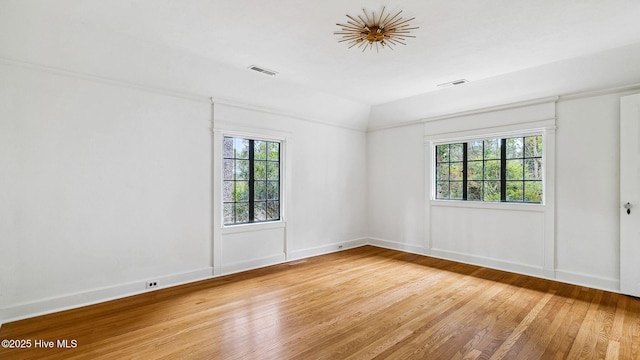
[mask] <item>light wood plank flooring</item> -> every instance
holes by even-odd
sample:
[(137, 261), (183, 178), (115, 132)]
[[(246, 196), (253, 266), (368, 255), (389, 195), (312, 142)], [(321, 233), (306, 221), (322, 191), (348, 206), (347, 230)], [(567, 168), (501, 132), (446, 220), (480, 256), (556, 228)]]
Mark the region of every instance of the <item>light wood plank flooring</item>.
[[(32, 349), (0, 349), (1, 359), (375, 359), (640, 359), (640, 299), (499, 271), (383, 249), (366, 246), (360, 248), (157, 291), (91, 306), (6, 324), (0, 330), (0, 339), (32, 340)], [(35, 340), (56, 341), (61, 339), (77, 340), (77, 347), (72, 349), (33, 349)]]

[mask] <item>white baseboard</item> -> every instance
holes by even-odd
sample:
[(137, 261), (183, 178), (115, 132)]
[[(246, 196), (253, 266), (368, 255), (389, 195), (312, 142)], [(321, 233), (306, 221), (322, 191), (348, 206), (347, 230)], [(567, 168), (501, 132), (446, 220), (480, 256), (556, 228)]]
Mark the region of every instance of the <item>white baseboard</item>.
[(542, 278), (579, 286), (583, 286), (596, 289), (619, 293), (619, 279), (608, 278), (556, 269), (555, 271), (546, 270), (541, 267), (533, 266), (525, 264), (478, 256), (453, 252), (439, 249), (432, 249), (430, 256), (486, 267)]
[(556, 278), (555, 280), (575, 285), (583, 286), (613, 292), (620, 293), (620, 284), (618, 279), (600, 277), (586, 274), (563, 270), (556, 270)]
[(369, 245), (475, 265), (549, 279), (576, 285), (615, 292), (619, 292), (619, 280), (600, 277), (563, 270), (549, 271), (539, 267), (469, 254), (460, 253), (441, 249), (428, 249), (422, 246), (407, 244), (376, 238), (359, 238), (307, 249), (292, 251), (288, 254), (280, 254), (258, 259), (201, 269), (189, 272), (158, 277), (159, 287), (152, 290), (146, 289), (144, 280), (72, 294), (13, 305), (0, 310), (0, 327), (4, 323), (75, 308), (148, 292), (159, 289), (207, 279), (214, 277), (235, 273), (301, 259), (345, 250), (362, 246)]
[(222, 266), (218, 265), (213, 267), (213, 275), (214, 277), (221, 276), (222, 274)]
[(498, 259), (463, 253), (440, 249), (432, 248), (430, 254), (430, 256), (464, 263), (474, 265), (511, 272), (538, 277), (545, 278), (547, 274), (542, 267), (526, 264)]
[(221, 275), (226, 275), (255, 269), (278, 264), (282, 263), (286, 261), (284, 252), (281, 254), (275, 255), (252, 260), (232, 263), (227, 265), (223, 264), (221, 268)]
[(288, 255), (282, 254), (225, 265), (225, 264), (194, 271), (157, 277), (159, 287), (151, 290), (145, 288), (146, 280), (128, 283), (71, 294), (12, 305), (0, 310), (0, 327), (5, 323), (80, 307), (126, 297), (160, 289), (243, 271), (274, 265), (288, 261), (350, 249), (367, 244), (367, 238), (360, 238), (293, 252)]
[(423, 246), (414, 245), (397, 242), (376, 238), (368, 238), (368, 244), (373, 246), (406, 252), (421, 255), (429, 255), (428, 249)]
[(469, 254), (434, 248), (430, 249), (419, 246), (407, 244), (376, 238), (368, 238), (368, 244), (374, 246), (427, 256), (495, 269), (517, 273), (561, 282), (575, 285), (619, 293), (619, 280), (611, 278), (606, 278), (563, 270), (548, 270), (541, 267), (498, 259)]
[(71, 309), (117, 299), (156, 290), (211, 278), (213, 274), (211, 268), (205, 268), (203, 269), (163, 276), (155, 278), (158, 282), (159, 286), (153, 289), (146, 289), (146, 280), (143, 280), (66, 295), (17, 304), (0, 310), (0, 324)]
[(307, 249), (292, 251), (287, 255), (287, 261), (291, 261), (316, 256), (327, 254), (339, 251), (343, 251), (349, 249), (358, 247), (363, 246), (368, 244), (368, 238), (360, 238), (351, 240), (325, 245), (318, 247)]

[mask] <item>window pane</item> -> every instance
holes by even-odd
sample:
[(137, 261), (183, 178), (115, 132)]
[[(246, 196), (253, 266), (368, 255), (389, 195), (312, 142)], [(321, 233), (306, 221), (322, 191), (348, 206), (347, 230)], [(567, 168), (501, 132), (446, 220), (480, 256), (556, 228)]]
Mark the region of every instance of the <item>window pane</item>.
[(484, 196), (483, 200), (486, 201), (500, 201), (501, 199), (501, 190), (500, 181), (485, 181), (484, 184)]
[(272, 218), (276, 220), (280, 218), (280, 143), (276, 142), (230, 137), (223, 137), (222, 152), (223, 167), (223, 187), (222, 192), (223, 220), (225, 225), (267, 221), (267, 214), (270, 200), (271, 204)]
[(448, 162), (449, 160), (449, 145), (440, 145), (436, 146), (436, 162)]
[(456, 163), (451, 163), (449, 172), (450, 176), (450, 180), (462, 180), (463, 178), (463, 164), (462, 162), (458, 162)]
[(267, 143), (264, 141), (254, 141), (254, 159), (259, 160), (266, 160), (267, 156)]
[(483, 158), (483, 141), (472, 141), (468, 143), (468, 152), (467, 157), (469, 161), (478, 160), (482, 160)]
[(462, 161), (463, 159), (463, 144), (450, 144), (450, 161), (454, 162), (455, 161)]
[(233, 150), (234, 143), (234, 139), (229, 137), (224, 137), (223, 144), (223, 158), (233, 158), (234, 153)]
[(468, 163), (467, 174), (467, 179), (470, 180), (482, 180), (483, 178), (483, 162), (481, 161), (469, 161)]
[(271, 161), (267, 163), (267, 178), (270, 180), (278, 180), (279, 178), (279, 163), (277, 162), (271, 162)]
[(235, 161), (233, 160), (229, 160), (225, 159), (224, 161), (223, 170), (223, 179), (226, 180), (234, 180), (234, 167)]
[(224, 181), (223, 184), (223, 202), (233, 202), (233, 186), (234, 182), (232, 181)]
[(275, 181), (269, 181), (267, 185), (267, 199), (270, 200), (279, 200), (279, 182)]
[(542, 136), (532, 136), (525, 138), (525, 157), (542, 157)]
[(435, 145), (435, 165), (436, 199), (474, 200), (479, 201), (541, 202), (542, 196), (543, 162), (542, 158), (543, 146), (543, 135), (521, 137), (501, 138), (482, 140), (470, 140), (466, 142)]
[(463, 190), (462, 181), (457, 181), (453, 182), (454, 181), (450, 182), (450, 198), (453, 199), (463, 199)]
[(266, 178), (266, 161), (255, 161), (254, 164), (254, 179), (257, 180), (265, 180)]
[(236, 181), (235, 183), (234, 196), (234, 201), (238, 202), (242, 202), (250, 200), (249, 199), (249, 182), (247, 181)]
[(280, 212), (279, 201), (268, 201), (267, 203), (266, 218), (268, 220), (278, 220), (280, 217)]
[(447, 181), (438, 181), (436, 187), (436, 198), (439, 199), (449, 199), (449, 182)]
[(527, 202), (542, 203), (542, 181), (526, 181), (525, 184), (525, 196), (524, 201)]
[(449, 178), (449, 166), (448, 162), (443, 164), (438, 164), (436, 168), (436, 174), (437, 172), (436, 179), (439, 180), (448, 180)]
[(507, 171), (507, 180), (522, 180), (523, 178), (523, 160), (508, 160), (506, 161)]
[(499, 139), (492, 139), (490, 140), (485, 140), (484, 143), (484, 158), (485, 160), (496, 159), (501, 159), (500, 143)]
[(274, 142), (269, 142), (268, 145), (268, 160), (275, 161), (280, 161), (280, 157), (279, 153), (280, 147), (280, 143)]
[(254, 200), (257, 201), (261, 201), (266, 200), (266, 188), (267, 186), (266, 181), (255, 181), (254, 184)]
[(482, 200), (482, 181), (469, 181), (467, 184), (467, 199), (470, 200)]
[(248, 159), (249, 157), (249, 139), (234, 138), (234, 152), (235, 158), (242, 159)]
[(525, 180), (542, 180), (542, 158), (534, 158), (532, 159), (525, 159), (525, 172), (524, 176)]
[(254, 221), (264, 221), (267, 219), (266, 214), (266, 202), (255, 202), (254, 205)]
[(501, 172), (501, 165), (499, 160), (490, 160), (484, 162), (484, 179), (487, 180), (500, 180)]
[(507, 181), (506, 183), (507, 187), (506, 196), (506, 201), (511, 201), (522, 202), (523, 200), (523, 182), (521, 181)]
[(233, 202), (228, 204), (224, 204), (223, 207), (224, 224), (230, 224), (235, 222), (234, 219), (234, 206)]
[(235, 215), (236, 217), (235, 222), (238, 223), (245, 223), (249, 221), (249, 204), (247, 203), (239, 203), (235, 204)]
[(249, 178), (249, 160), (235, 160), (235, 178), (238, 180), (248, 180)]
[(522, 158), (523, 156), (523, 138), (509, 138), (511, 139), (506, 139), (506, 154), (508, 159), (511, 158)]

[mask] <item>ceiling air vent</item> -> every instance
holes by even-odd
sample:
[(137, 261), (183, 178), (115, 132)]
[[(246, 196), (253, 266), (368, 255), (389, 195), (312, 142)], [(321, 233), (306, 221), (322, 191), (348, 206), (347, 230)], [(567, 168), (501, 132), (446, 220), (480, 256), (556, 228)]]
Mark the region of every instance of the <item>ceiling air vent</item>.
[(441, 84), (437, 85), (437, 87), (446, 87), (455, 86), (463, 84), (470, 82), (469, 81), (465, 79), (460, 79), (458, 80), (457, 80)]
[(272, 70), (267, 69), (256, 65), (252, 65), (248, 68), (251, 70), (253, 70), (267, 75), (274, 76), (278, 73), (277, 72)]

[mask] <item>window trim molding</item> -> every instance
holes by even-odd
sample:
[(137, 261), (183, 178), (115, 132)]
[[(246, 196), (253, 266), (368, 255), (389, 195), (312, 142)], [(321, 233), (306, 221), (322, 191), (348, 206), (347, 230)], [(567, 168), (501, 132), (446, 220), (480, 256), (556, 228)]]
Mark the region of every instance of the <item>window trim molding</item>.
[[(283, 250), (285, 259), (291, 259), (292, 247), (289, 220), (289, 214), (293, 213), (292, 209), (293, 157), (296, 135), (289, 131), (283, 130), (284, 126), (278, 126), (282, 118), (276, 117), (272, 119), (249, 108), (229, 107), (225, 105), (213, 104), (211, 108), (211, 118), (208, 123), (211, 136), (211, 147), (210, 151), (211, 165), (210, 186), (211, 194), (209, 199), (210, 203), (211, 231), (211, 265), (213, 269), (213, 275), (221, 275), (223, 270), (223, 263), (224, 241), (232, 241), (235, 236), (250, 236), (261, 237), (260, 231), (283, 231)], [(280, 221), (274, 221), (241, 225), (223, 226), (222, 190), (223, 186), (223, 150), (224, 136), (239, 137), (248, 137), (258, 140), (277, 140), (281, 143), (280, 154)]]
[(221, 234), (225, 235), (230, 234), (259, 231), (281, 228), (285, 228), (286, 224), (283, 220), (275, 220), (273, 221), (262, 222), (252, 223), (246, 223), (230, 225), (224, 225), (221, 230)]
[(463, 208), (486, 209), (512, 211), (537, 212), (544, 212), (545, 210), (543, 204), (537, 203), (503, 202), (472, 201), (453, 200), (443, 199), (434, 199), (429, 201), (430, 206), (435, 207)]

